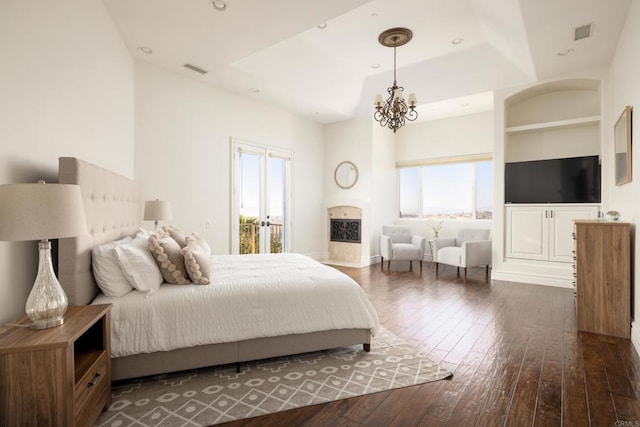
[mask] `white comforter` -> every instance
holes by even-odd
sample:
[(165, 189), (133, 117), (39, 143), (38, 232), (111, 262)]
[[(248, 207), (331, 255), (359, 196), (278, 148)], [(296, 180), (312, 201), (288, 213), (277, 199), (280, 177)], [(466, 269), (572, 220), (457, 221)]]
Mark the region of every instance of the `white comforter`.
[(357, 328), (368, 329), (375, 335), (378, 324), (377, 314), (359, 285), (343, 273), (298, 254), (213, 256), (213, 284), (204, 286), (163, 284), (159, 290), (149, 295), (133, 291), (120, 298), (107, 297), (101, 293), (93, 302), (97, 304), (107, 303), (114, 304), (111, 311), (112, 357), (120, 357), (134, 354), (169, 350), (207, 344), (227, 342), (256, 338), (337, 329)]

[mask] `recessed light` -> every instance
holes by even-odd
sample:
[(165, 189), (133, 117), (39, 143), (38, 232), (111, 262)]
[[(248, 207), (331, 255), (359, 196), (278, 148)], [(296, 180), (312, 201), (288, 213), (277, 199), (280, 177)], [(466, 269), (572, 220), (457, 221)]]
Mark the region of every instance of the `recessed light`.
[(461, 103), (460, 106), (463, 107), (469, 106), (471, 104), (468, 102), (463, 102), (465, 103)]
[(461, 44), (464, 40), (463, 38), (456, 38), (452, 40), (452, 44), (457, 45)]
[(371, 63), (371, 68), (376, 69), (378, 69), (380, 66), (381, 65), (377, 63), (373, 63), (372, 65)]
[(573, 48), (569, 48), (561, 51), (556, 54), (559, 56), (566, 56), (571, 54), (574, 53), (574, 49)]
[(374, 13), (371, 14), (372, 17), (378, 17), (379, 15), (379, 14), (374, 12)]
[(318, 116), (319, 114), (319, 112), (315, 111), (312, 113), (314, 116)]
[(318, 23), (317, 28), (323, 30), (321, 29), (325, 29), (327, 28), (327, 24), (325, 23), (320, 23), (322, 24), (319, 24)]
[(250, 88), (249, 90), (253, 93), (258, 93), (261, 91), (257, 88)]
[(141, 46), (137, 48), (137, 50), (145, 54), (149, 55), (153, 53), (153, 50), (150, 48), (145, 46)]
[(211, 0), (211, 2), (210, 2), (214, 9), (221, 12), (226, 11), (228, 7), (226, 1), (224, 0)]

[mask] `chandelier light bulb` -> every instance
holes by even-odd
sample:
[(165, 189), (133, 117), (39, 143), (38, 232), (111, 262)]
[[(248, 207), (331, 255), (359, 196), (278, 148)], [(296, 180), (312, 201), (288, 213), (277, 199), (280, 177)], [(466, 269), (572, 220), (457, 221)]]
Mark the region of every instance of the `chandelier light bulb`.
[(382, 107), (383, 101), (382, 96), (379, 94), (377, 94), (375, 98), (374, 105), (377, 109), (378, 108)]
[(411, 93), (409, 96), (409, 103), (410, 107), (414, 107), (417, 105), (417, 101), (416, 97), (414, 93)]

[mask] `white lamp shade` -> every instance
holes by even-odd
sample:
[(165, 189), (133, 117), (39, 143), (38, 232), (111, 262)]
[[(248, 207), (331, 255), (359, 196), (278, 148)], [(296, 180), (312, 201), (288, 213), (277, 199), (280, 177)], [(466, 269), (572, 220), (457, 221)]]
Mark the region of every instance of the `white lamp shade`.
[(172, 213), (170, 203), (167, 201), (155, 200), (153, 201), (146, 201), (144, 211), (144, 220), (172, 220)]
[(83, 203), (79, 185), (63, 184), (47, 184), (43, 183), (11, 184), (0, 185), (0, 240), (14, 241), (38, 240), (71, 237), (88, 234)]

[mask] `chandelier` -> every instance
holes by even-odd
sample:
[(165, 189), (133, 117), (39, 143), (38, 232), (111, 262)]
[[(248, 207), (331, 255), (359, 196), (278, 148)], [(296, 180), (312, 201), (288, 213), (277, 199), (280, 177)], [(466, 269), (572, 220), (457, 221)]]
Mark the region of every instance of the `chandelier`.
[(413, 35), (411, 30), (404, 28), (392, 28), (381, 33), (378, 39), (379, 43), (387, 47), (393, 47), (394, 52), (393, 83), (391, 87), (387, 88), (388, 97), (384, 103), (381, 95), (377, 95), (374, 103), (375, 107), (374, 118), (383, 127), (387, 126), (395, 132), (404, 125), (406, 120), (413, 121), (419, 116), (415, 109), (417, 102), (415, 94), (411, 93), (408, 100), (409, 106), (405, 101), (403, 95), (404, 88), (397, 85), (396, 74), (396, 47), (401, 46), (407, 43), (411, 40)]

